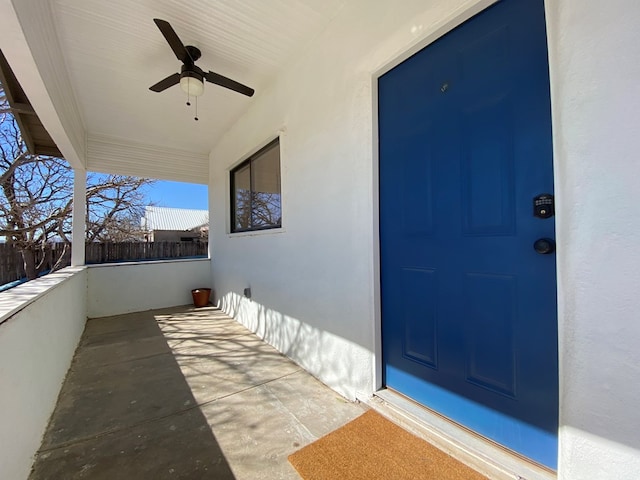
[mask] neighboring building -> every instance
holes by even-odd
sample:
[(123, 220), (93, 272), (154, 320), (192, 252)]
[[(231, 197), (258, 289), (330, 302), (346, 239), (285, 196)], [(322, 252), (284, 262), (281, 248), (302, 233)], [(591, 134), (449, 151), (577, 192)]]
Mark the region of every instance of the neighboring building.
[(156, 242), (163, 241), (167, 242), (188, 241), (203, 241), (208, 238), (209, 222), (209, 215), (207, 210), (184, 209), (150, 206), (146, 206), (144, 216), (141, 220), (141, 226), (145, 232), (145, 240), (151, 242)]

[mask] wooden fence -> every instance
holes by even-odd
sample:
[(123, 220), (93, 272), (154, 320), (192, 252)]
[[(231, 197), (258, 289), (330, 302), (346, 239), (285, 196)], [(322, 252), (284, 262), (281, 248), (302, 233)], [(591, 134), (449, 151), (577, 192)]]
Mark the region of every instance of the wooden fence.
[[(121, 243), (93, 243), (85, 244), (85, 256), (87, 264), (94, 264), (118, 262), (126, 262), (195, 257), (206, 257), (208, 253), (208, 243), (194, 242), (123, 242)], [(21, 254), (14, 246), (4, 243), (0, 243), (0, 286), (24, 278), (25, 274)], [(64, 243), (51, 244), (52, 253), (51, 257), (54, 262), (64, 250)], [(70, 265), (70, 247), (64, 256), (64, 266)], [(45, 268), (50, 269), (54, 265), (48, 264)], [(39, 255), (38, 262), (42, 258), (42, 254)]]

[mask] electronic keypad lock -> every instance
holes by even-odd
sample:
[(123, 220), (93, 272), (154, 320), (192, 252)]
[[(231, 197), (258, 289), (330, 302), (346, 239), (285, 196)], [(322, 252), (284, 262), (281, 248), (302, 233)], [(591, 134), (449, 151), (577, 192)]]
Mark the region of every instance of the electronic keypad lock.
[(551, 194), (541, 194), (533, 198), (533, 213), (535, 217), (544, 219), (549, 218), (553, 216), (555, 212), (554, 203), (554, 196)]

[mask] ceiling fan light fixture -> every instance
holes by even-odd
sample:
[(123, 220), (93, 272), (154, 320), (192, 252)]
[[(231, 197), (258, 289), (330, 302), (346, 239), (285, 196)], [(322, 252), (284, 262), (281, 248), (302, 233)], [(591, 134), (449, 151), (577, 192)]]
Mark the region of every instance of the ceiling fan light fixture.
[(202, 77), (195, 72), (186, 71), (181, 74), (180, 83), (181, 88), (187, 95), (195, 97), (202, 95), (204, 92), (204, 85)]

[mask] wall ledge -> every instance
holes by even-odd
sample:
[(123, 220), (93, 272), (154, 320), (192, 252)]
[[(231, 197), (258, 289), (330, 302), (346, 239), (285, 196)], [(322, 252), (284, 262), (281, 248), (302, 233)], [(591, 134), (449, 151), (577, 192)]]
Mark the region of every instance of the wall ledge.
[(86, 265), (86, 268), (93, 269), (101, 268), (120, 267), (130, 266), (153, 265), (172, 263), (202, 262), (208, 262), (212, 259), (208, 258), (176, 258), (174, 259), (153, 260), (141, 261), (119, 262), (108, 263), (94, 264), (90, 264)]
[(20, 285), (0, 293), (0, 326), (7, 322), (16, 314), (49, 292), (87, 268), (83, 266), (79, 267), (68, 267)]

